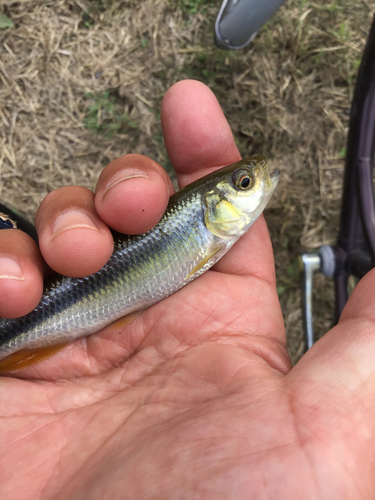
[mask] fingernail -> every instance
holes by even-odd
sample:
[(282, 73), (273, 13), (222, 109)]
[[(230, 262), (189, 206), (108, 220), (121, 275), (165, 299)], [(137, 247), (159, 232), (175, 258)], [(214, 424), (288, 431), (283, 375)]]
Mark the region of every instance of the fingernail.
[(125, 181), (129, 179), (140, 178), (149, 178), (149, 176), (146, 172), (136, 169), (127, 169), (119, 172), (111, 179), (110, 180), (107, 184), (104, 191), (103, 196), (104, 197), (109, 190), (118, 184)]
[(13, 258), (5, 256), (0, 256), (0, 279), (25, 280), (20, 266), (17, 261)]
[(90, 217), (86, 213), (79, 211), (72, 210), (63, 213), (57, 218), (53, 227), (52, 239), (58, 235), (66, 231), (73, 229), (93, 229), (98, 231), (98, 229)]

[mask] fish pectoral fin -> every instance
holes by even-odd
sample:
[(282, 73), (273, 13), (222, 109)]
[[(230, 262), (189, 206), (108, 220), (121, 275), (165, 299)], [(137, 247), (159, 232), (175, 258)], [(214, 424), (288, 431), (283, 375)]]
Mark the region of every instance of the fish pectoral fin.
[(65, 342), (60, 344), (50, 345), (39, 348), (29, 349), (23, 349), (11, 354), (0, 361), (0, 372), (10, 372), (24, 368), (40, 362), (42, 360), (52, 356), (59, 351), (64, 348), (70, 343)]
[(220, 246), (214, 248), (205, 258), (196, 265), (193, 269), (185, 278), (185, 280), (189, 279), (191, 277), (196, 273), (216, 255), (223, 247), (222, 245), (218, 245)]

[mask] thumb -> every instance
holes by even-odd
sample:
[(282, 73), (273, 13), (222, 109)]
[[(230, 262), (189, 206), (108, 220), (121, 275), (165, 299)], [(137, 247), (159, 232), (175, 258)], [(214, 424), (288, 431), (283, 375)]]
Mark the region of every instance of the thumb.
[(351, 409), (354, 402), (356, 410), (361, 407), (366, 410), (364, 414), (375, 426), (375, 398), (373, 397), (375, 389), (375, 269), (372, 269), (360, 282), (355, 289), (344, 310), (338, 324), (314, 345), (296, 366), (294, 376), (299, 377), (303, 374), (303, 379), (318, 385), (320, 391), (329, 393), (337, 403), (341, 405), (341, 412), (346, 407)]

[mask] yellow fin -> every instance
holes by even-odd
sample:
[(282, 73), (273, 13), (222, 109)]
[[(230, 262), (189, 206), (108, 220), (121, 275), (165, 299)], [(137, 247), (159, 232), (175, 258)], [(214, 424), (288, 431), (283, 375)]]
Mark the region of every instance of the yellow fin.
[(60, 344), (50, 345), (39, 348), (29, 349), (23, 349), (12, 354), (6, 357), (0, 361), (0, 372), (10, 372), (24, 368), (30, 366), (39, 362), (53, 355), (62, 349), (66, 347), (69, 343), (65, 342)]
[[(0, 361), (0, 373), (6, 373), (22, 369), (40, 362), (42, 360), (52, 356), (67, 346), (71, 342), (66, 342), (58, 344), (45, 346), (40, 348), (28, 349), (23, 349), (11, 354)], [(107, 327), (110, 331), (120, 329), (138, 316), (141, 312), (132, 313), (116, 321)]]
[(111, 332), (115, 330), (121, 330), (124, 326), (128, 324), (132, 321), (142, 313), (142, 311), (138, 311), (138, 312), (131, 313), (123, 317), (106, 327), (105, 330)]
[(217, 247), (200, 262), (195, 266), (191, 272), (185, 277), (185, 280), (189, 279), (191, 277), (201, 269), (204, 265), (208, 263), (208, 261), (212, 258), (222, 249), (222, 245), (221, 245)]

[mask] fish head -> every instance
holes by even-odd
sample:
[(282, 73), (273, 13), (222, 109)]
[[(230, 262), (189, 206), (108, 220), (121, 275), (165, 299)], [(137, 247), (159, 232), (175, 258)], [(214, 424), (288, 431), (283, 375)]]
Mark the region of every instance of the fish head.
[(274, 191), (278, 182), (280, 173), (276, 170), (270, 175), (268, 169), (268, 162), (266, 157), (257, 155), (228, 166), (218, 171), (218, 176), (213, 175), (212, 182), (207, 184), (207, 188), (204, 194), (205, 212), (205, 222), (208, 229), (217, 236), (224, 238), (240, 237), (251, 226), (264, 210)]

